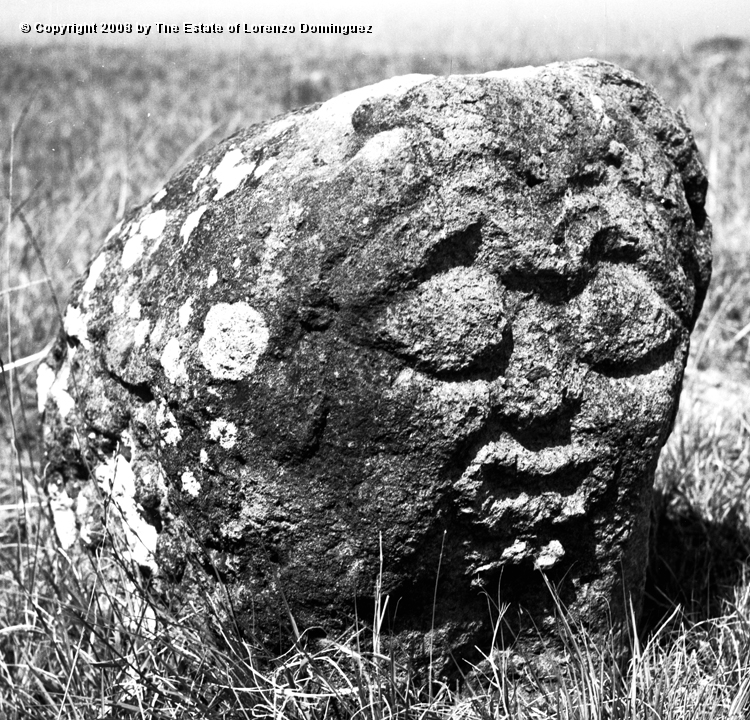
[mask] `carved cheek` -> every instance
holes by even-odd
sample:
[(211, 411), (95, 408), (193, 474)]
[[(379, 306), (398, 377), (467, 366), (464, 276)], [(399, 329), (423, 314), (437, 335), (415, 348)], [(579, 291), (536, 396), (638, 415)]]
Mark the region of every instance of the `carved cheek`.
[(388, 306), (377, 325), (377, 337), (391, 353), (403, 358), (417, 370), (440, 375), (456, 375), (482, 373), (492, 376), (501, 375), (510, 350), (509, 329), (503, 299), (503, 290), (492, 275), (474, 268), (458, 267), (432, 277)]
[(672, 359), (672, 352), (683, 335), (678, 318), (648, 280), (637, 269), (621, 265), (602, 265), (594, 279), (572, 305), (572, 318), (579, 330), (577, 334), (578, 356), (583, 360), (606, 374), (611, 371), (645, 372)]

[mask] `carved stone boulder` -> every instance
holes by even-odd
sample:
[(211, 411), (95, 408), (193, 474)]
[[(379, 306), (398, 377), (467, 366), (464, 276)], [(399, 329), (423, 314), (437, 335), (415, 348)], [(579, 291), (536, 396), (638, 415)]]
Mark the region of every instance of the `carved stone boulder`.
[(544, 578), (594, 633), (625, 617), (628, 596), (639, 607), (647, 562), (650, 506), (654, 468), (675, 416), (690, 337), (710, 276), (710, 227), (703, 206), (708, 181), (684, 118), (666, 107), (651, 87), (611, 64), (586, 60), (470, 76), (405, 75), (245, 129), (192, 163), (113, 230), (70, 298), (60, 342), (39, 374), (40, 405), (46, 412), (49, 493), (63, 544), (93, 547), (104, 541), (104, 518), (117, 525), (138, 565), (188, 600), (229, 596), (241, 627), (270, 650), (286, 645), (291, 635), (287, 604), (300, 630), (313, 627), (335, 634), (359, 620), (372, 622), (377, 590), (388, 600), (382, 629), (419, 663), (427, 657), (469, 659), (489, 650), (499, 605), (510, 603), (502, 628), (520, 651), (534, 655), (555, 649), (554, 605)]

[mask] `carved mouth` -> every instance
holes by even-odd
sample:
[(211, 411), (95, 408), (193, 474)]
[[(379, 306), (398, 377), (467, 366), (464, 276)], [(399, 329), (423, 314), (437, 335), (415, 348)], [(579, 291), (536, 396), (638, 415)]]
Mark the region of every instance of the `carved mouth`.
[(595, 467), (603, 461), (603, 448), (593, 443), (577, 443), (547, 447), (537, 450), (529, 450), (508, 434), (503, 434), (500, 438), (487, 443), (481, 447), (456, 484), (463, 512), (475, 514), (482, 524), (492, 530), (505, 531), (513, 523), (519, 528), (532, 526), (544, 521), (559, 522), (585, 514), (592, 488), (589, 480)]

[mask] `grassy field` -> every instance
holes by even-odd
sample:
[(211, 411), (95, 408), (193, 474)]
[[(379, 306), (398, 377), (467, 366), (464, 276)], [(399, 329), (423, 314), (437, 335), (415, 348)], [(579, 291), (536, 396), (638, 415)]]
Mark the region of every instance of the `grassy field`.
[[(745, 718), (750, 712), (750, 523), (748, 516), (750, 473), (750, 87), (750, 49), (726, 52), (719, 43), (685, 55), (621, 58), (619, 62), (654, 84), (672, 105), (684, 108), (703, 153), (712, 183), (709, 207), (716, 235), (714, 279), (694, 339), (677, 426), (663, 454), (657, 477), (653, 540), (646, 612), (629, 634), (629, 661), (618, 661), (616, 649), (589, 644), (560, 609), (561, 632), (570, 645), (570, 675), (529, 694), (535, 683), (502, 652), (493, 653), (473, 681), (459, 689), (417, 680), (376, 651), (381, 644), (377, 626), (368, 628), (368, 644), (356, 633), (316, 648), (294, 643), (288, 655), (269, 665), (259, 662), (254, 649), (220, 625), (171, 615), (168, 608), (152, 604), (116, 553), (85, 563), (71, 561), (55, 544), (47, 522), (41, 479), (44, 470), (34, 388), (35, 356), (52, 342), (69, 289), (126, 208), (145, 200), (190, 158), (238, 128), (361, 85), (406, 72), (475, 72), (551, 60), (538, 51), (520, 57), (392, 56), (300, 56), (191, 54), (186, 51), (0, 47), (1, 273), (0, 360), (19, 367), (4, 374), (0, 463), (0, 720), (20, 718), (551, 718), (570, 719)], [(377, 652), (359, 651), (366, 643)]]

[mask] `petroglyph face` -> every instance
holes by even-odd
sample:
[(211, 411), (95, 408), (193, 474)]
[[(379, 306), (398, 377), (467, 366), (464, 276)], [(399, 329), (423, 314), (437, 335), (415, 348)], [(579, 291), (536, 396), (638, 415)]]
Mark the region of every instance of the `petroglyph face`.
[[(74, 457), (65, 423), (80, 423), (76, 433), (111, 454), (107, 438), (131, 436), (136, 498), (158, 531), (155, 562), (173, 570), (185, 565), (184, 526), (195, 528), (240, 616), (272, 644), (287, 599), (300, 626), (351, 624), (353, 601), (368, 608), (375, 581), (391, 597), (397, 634), (418, 654), (433, 625), (445, 642), (470, 654), (492, 634), (483, 593), (527, 608), (518, 625), (532, 654), (539, 649), (538, 628), (555, 644), (553, 612), (540, 570), (555, 583), (569, 607), (591, 619), (624, 614), (622, 583), (637, 596), (644, 577), (651, 483), (659, 449), (670, 430), (692, 327), (708, 283), (710, 229), (703, 210), (705, 176), (688, 129), (648, 88), (613, 66), (584, 62), (476, 76), (409, 76), (382, 83), (237, 134), (186, 168), (112, 234), (66, 314), (67, 355), (40, 379), (40, 392), (57, 411), (58, 458)], [(162, 495), (140, 481), (143, 468), (159, 466)], [(83, 388), (80, 413), (67, 392), (67, 373)], [(444, 605), (431, 612), (438, 564)], [(60, 460), (54, 480), (62, 489), (67, 471)]]
[[(483, 550), (479, 541), (470, 570), (479, 584), (508, 566), (526, 565), (550, 569), (567, 556), (581, 564), (594, 563), (593, 525), (621, 483), (624, 488), (646, 472), (673, 416), (688, 330), (665, 298), (669, 291), (637, 263), (624, 261), (617, 252), (565, 243), (548, 248), (548, 256), (525, 257), (521, 243), (512, 263), (517, 267), (529, 262), (554, 266), (556, 255), (569, 258), (558, 274), (519, 280), (507, 263), (508, 248), (496, 248), (483, 239), (481, 227), (472, 226), (439, 240), (442, 253), (461, 262), (447, 269), (444, 261), (433, 274), (423, 265), (412, 273), (420, 280), (401, 292), (360, 302), (367, 309), (350, 342), (363, 355), (357, 361), (339, 365), (339, 372), (352, 374), (351, 384), (366, 382), (361, 364), (388, 366), (388, 361), (370, 359), (375, 355), (389, 356), (406, 366), (389, 384), (375, 371), (369, 379), (382, 418), (411, 415), (406, 423), (425, 445), (424, 450), (401, 458), (397, 472), (379, 476), (385, 498), (397, 497), (400, 479), (424, 472), (425, 458), (433, 456), (434, 481), (454, 483), (457, 521), (475, 526), (475, 535), (500, 543)], [(381, 429), (377, 458), (398, 456), (403, 437)], [(377, 262), (387, 267), (397, 258), (383, 257), (379, 246)], [(657, 236), (640, 238), (643, 247), (659, 242)], [(629, 528), (611, 542), (628, 542)], [(597, 251), (597, 264), (587, 264), (585, 256)], [(366, 248), (356, 264), (367, 268)], [(361, 336), (363, 324), (370, 326), (367, 337)]]

